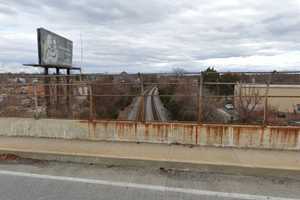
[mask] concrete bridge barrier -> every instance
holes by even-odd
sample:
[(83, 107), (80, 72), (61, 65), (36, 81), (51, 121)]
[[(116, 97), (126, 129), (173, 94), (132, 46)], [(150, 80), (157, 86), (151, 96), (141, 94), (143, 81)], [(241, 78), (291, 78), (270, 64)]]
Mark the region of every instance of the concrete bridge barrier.
[(11, 136), (34, 137), (73, 139), (113, 141), (145, 142), (150, 143), (182, 144), (206, 146), (228, 147), (247, 148), (279, 149), (286, 150), (300, 150), (300, 127), (284, 126), (267, 126), (245, 125), (215, 124), (178, 123), (149, 122), (145, 123), (125, 121), (96, 121), (80, 120), (48, 119), (16, 118), (0, 118), (0, 136)]

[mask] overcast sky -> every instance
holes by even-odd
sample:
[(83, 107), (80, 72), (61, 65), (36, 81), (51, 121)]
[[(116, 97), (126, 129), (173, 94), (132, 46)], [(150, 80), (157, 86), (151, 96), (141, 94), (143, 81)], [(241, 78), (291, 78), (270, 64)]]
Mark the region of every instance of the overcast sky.
[(84, 72), (162, 72), (169, 71), (175, 68), (183, 68), (189, 71), (198, 71), (209, 66), (214, 66), (220, 71), (251, 70), (265, 71), (270, 70), (299, 70), (300, 62), (300, 0), (160, 0), (5, 0), (0, 0), (0, 71), (18, 71), (23, 70), (22, 63), (38, 63), (37, 49), (36, 28), (43, 27), (71, 39), (74, 43), (74, 53), (73, 64), (79, 67), (80, 59), (80, 34), (82, 35), (84, 54)]

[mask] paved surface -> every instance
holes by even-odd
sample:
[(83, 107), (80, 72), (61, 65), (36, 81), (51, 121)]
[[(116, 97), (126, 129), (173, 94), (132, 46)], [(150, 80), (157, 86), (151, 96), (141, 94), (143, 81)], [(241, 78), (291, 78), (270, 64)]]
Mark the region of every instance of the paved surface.
[(0, 199), (29, 200), (37, 199), (44, 200), (55, 200), (98, 199), (153, 200), (165, 199), (216, 200), (250, 199), (253, 200), (281, 200), (299, 199), (300, 195), (300, 179), (269, 176), (259, 176), (231, 175), (209, 171), (182, 171), (159, 169), (148, 167), (141, 168), (131, 167), (126, 168), (116, 166), (94, 165), (67, 163), (50, 162), (20, 159), (16, 161), (0, 161)]
[(210, 164), (208, 165), (227, 166), (231, 166), (255, 168), (277, 169), (294, 170), (300, 170), (300, 153), (297, 151), (281, 151), (259, 150), (250, 150), (231, 148), (220, 148), (198, 147), (177, 145), (155, 144), (143, 144), (120, 142), (97, 142), (74, 140), (50, 139), (40, 138), (4, 137), (0, 137), (0, 151), (33, 152), (48, 153), (60, 155), (89, 156), (103, 158), (132, 159), (146, 161), (165, 161), (173, 163)]

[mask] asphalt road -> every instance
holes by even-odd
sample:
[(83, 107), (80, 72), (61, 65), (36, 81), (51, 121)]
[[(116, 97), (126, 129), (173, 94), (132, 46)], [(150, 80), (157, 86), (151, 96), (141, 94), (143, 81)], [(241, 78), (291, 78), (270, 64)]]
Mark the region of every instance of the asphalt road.
[(33, 200), (37, 199), (42, 200), (75, 200), (84, 199), (88, 200), (97, 199), (121, 199), (130, 200), (141, 199), (145, 200), (174, 199), (217, 200), (221, 199), (226, 200), (239, 199), (262, 200), (283, 199), (281, 200), (299, 199), (300, 195), (300, 180), (295, 179), (288, 177), (260, 177), (216, 173), (209, 171), (190, 171), (186, 170), (182, 171), (148, 168), (142, 168), (110, 166), (88, 165), (67, 163), (47, 162), (22, 161), (20, 162), (0, 163), (0, 200)]

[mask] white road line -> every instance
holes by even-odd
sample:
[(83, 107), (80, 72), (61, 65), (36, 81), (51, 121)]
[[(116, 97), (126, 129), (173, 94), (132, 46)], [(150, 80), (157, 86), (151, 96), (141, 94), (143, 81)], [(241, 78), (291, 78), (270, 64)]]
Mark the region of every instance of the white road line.
[(171, 192), (189, 194), (203, 196), (209, 196), (223, 198), (243, 199), (246, 200), (300, 200), (298, 199), (286, 198), (276, 197), (257, 195), (253, 195), (237, 193), (218, 192), (214, 191), (202, 190), (183, 188), (171, 187), (155, 185), (142, 184), (138, 184), (125, 182), (117, 182), (105, 180), (101, 180), (81, 178), (72, 177), (58, 176), (38, 174), (12, 171), (0, 170), (0, 175), (9, 175), (21, 177), (26, 177), (39, 179), (43, 179), (63, 181), (83, 183), (103, 185), (107, 186), (111, 186), (127, 188), (140, 189), (156, 191), (163, 192)]

